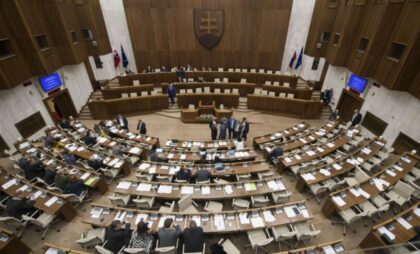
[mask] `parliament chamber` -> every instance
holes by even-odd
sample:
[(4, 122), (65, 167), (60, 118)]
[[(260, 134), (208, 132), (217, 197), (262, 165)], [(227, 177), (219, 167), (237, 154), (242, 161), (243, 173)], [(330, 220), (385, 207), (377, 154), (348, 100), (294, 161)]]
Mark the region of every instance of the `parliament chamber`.
[(319, 254), (350, 253), (388, 254), (420, 253), (420, 18), (420, 0), (171, 0), (0, 0), (0, 183), (0, 253), (98, 254), (183, 253), (237, 254), (242, 253)]

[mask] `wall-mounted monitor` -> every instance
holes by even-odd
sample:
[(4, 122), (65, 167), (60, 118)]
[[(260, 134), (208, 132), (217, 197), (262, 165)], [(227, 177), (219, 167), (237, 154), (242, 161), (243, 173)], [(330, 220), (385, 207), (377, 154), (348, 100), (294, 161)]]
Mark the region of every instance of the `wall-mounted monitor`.
[(40, 83), (42, 88), (46, 93), (57, 88), (57, 87), (61, 86), (62, 83), (59, 74), (56, 72), (46, 76), (40, 77), (39, 80)]
[(353, 90), (359, 93), (363, 93), (364, 89), (365, 90), (367, 83), (367, 79), (361, 77), (354, 74), (352, 74), (349, 79), (348, 82), (348, 86)]

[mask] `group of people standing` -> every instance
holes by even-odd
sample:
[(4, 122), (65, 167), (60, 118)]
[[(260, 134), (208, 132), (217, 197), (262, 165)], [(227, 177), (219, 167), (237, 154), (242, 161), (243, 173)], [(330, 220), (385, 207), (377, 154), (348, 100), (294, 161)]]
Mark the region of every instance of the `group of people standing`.
[(218, 133), (217, 123), (214, 119), (209, 125), (211, 132), (211, 140), (215, 140), (238, 139), (246, 141), (247, 140), (247, 136), (249, 132), (249, 123), (245, 117), (241, 121), (237, 120), (232, 116), (228, 119), (223, 117), (220, 124), (219, 132)]

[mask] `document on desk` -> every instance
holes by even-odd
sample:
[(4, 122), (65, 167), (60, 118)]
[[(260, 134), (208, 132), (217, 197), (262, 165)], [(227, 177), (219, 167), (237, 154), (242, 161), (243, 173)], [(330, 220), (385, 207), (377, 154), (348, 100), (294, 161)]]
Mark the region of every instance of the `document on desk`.
[(155, 174), (156, 172), (156, 166), (153, 166), (149, 168), (149, 174)]
[(378, 232), (381, 234), (384, 234), (388, 236), (389, 238), (389, 239), (393, 240), (395, 239), (395, 235), (386, 228), (387, 227), (381, 226), (383, 227), (378, 228)]
[(299, 142), (300, 141), (304, 144), (308, 143), (307, 142), (305, 139), (301, 138), (299, 138)]
[(265, 211), (263, 211), (264, 220), (267, 222), (274, 222), (275, 220), (275, 218), (271, 212), (272, 211), (267, 210)]
[(186, 158), (186, 154), (181, 154), (180, 156), (180, 160), (185, 160)]
[(347, 203), (339, 196), (333, 196), (332, 198), (335, 203), (339, 206), (343, 206)]
[(108, 165), (111, 167), (115, 165), (117, 162), (118, 164), (119, 159), (118, 158), (114, 158)]
[(83, 174), (80, 178), (80, 179), (84, 181), (85, 180), (91, 175), (89, 172), (87, 172)]
[(279, 138), (280, 137), (283, 135), (280, 133), (275, 133), (274, 135)]
[(263, 219), (259, 216), (257, 217), (253, 217), (249, 220), (251, 220), (251, 224), (253, 228), (258, 228), (265, 227), (265, 225)]
[(248, 217), (248, 213), (244, 212), (243, 213), (239, 213), (239, 216), (240, 224), (250, 224), (250, 219)]
[(233, 190), (231, 185), (225, 185), (224, 190), (225, 188), (225, 191), (228, 195), (234, 192), (233, 191)]
[(15, 191), (17, 192), (21, 191), (22, 192), (29, 188), (29, 186), (25, 184), (26, 185), (24, 185)]
[(108, 139), (104, 137), (99, 137), (98, 139), (98, 143), (102, 144), (103, 143), (107, 141), (108, 141)]
[(400, 223), (404, 228), (408, 230), (412, 228), (413, 227), (408, 221), (401, 217), (397, 218), (398, 223)]
[(139, 149), (141, 148), (135, 147), (131, 148), (129, 151), (129, 153), (134, 154), (139, 154), (141, 150)]
[(210, 193), (210, 186), (203, 186), (201, 190), (203, 196), (204, 195), (209, 195)]
[(326, 144), (329, 148), (332, 148), (336, 145), (333, 143), (330, 143)]
[(411, 163), (411, 160), (404, 156), (401, 158), (401, 159), (407, 163)]
[(330, 245), (323, 247), (323, 250), (325, 254), (336, 254), (335, 250), (334, 249), (331, 245)]
[(370, 197), (370, 194), (365, 191), (361, 188), (358, 188), (358, 192), (367, 199), (371, 198)]
[(289, 134), (289, 131), (285, 130), (284, 129), (284, 133)]
[(152, 187), (152, 185), (147, 183), (140, 183), (137, 188), (137, 191), (146, 192), (150, 192)]
[(116, 145), (116, 143), (117, 142), (113, 141), (108, 145), (112, 147)]
[(334, 162), (333, 167), (337, 170), (341, 170), (342, 168), (339, 164), (335, 163)]
[(92, 208), (90, 212), (91, 218), (99, 218), (101, 215), (104, 209), (100, 207), (96, 207)]
[(387, 174), (393, 177), (397, 176), (396, 175), (396, 173), (388, 169), (386, 171)]
[(147, 214), (138, 214), (135, 221), (135, 225), (136, 225), (141, 221), (145, 222), (146, 224), (148, 216)]
[(139, 168), (140, 170), (144, 170), (150, 167), (151, 164), (149, 163), (144, 163), (140, 164)]
[(420, 217), (420, 208), (414, 208), (414, 212), (416, 215), (416, 216)]
[(325, 132), (320, 130), (320, 131), (315, 132), (316, 135), (321, 137), (325, 135), (326, 133)]
[(55, 196), (51, 198), (46, 202), (45, 201), (45, 206), (49, 207), (55, 203), (58, 199), (59, 198)]
[(301, 209), (302, 214), (305, 218), (309, 218), (309, 216), (310, 218), (309, 213), (307, 209)]
[(366, 148), (363, 148), (361, 152), (368, 155), (369, 154), (370, 154), (372, 150), (371, 149), (364, 147)]
[(172, 159), (174, 156), (174, 154), (173, 153), (169, 153), (167, 157), (168, 159)]
[(131, 184), (131, 182), (126, 181), (122, 181), (121, 183), (120, 181), (116, 188), (119, 189), (124, 189), (126, 190), (130, 188)]
[(294, 155), (294, 156), (297, 160), (301, 160), (303, 158), (297, 154)]
[(17, 179), (12, 179), (10, 180), (4, 184), (2, 186), (3, 189), (5, 190), (9, 188), (17, 183)]
[(290, 163), (292, 161), (289, 157), (285, 157), (284, 159), (286, 163)]
[(78, 150), (76, 151), (81, 152), (85, 150), (85, 148), (84, 147), (80, 147), (76, 149)]
[(307, 181), (315, 180), (316, 179), (314, 175), (311, 173), (303, 173), (305, 174), (301, 174), (302, 178)]
[(280, 189), (275, 180), (271, 180), (267, 182), (268, 187), (272, 190), (276, 191)]
[(323, 148), (319, 147), (317, 147), (317, 150), (322, 153), (323, 152), (325, 151)]
[(117, 220), (122, 222), (124, 219), (126, 215), (126, 211), (118, 211), (118, 212), (115, 217), (114, 220)]
[(19, 145), (19, 149), (23, 149), (30, 146), (30, 143), (29, 142), (25, 142)]
[(170, 185), (160, 185), (158, 189), (158, 193), (162, 193), (169, 194), (172, 192), (172, 186)]
[(330, 176), (331, 175), (330, 171), (329, 171), (325, 169), (320, 169), (319, 172), (324, 175), (326, 176)]
[(194, 192), (194, 187), (192, 186), (182, 186), (181, 190), (181, 194), (186, 194), (184, 195), (193, 194)]
[(288, 218), (292, 218), (297, 216), (295, 215), (297, 215), (293, 209), (293, 207), (291, 206), (286, 206), (288, 207), (284, 207), (284, 211), (285, 211)]
[(312, 140), (312, 141), (316, 139), (314, 137), (310, 135), (310, 136), (307, 137)]
[(355, 188), (351, 188), (349, 189), (352, 194), (356, 197), (359, 197), (361, 195)]
[(42, 191), (38, 191), (36, 192), (32, 195), (31, 200), (35, 200), (36, 199), (42, 195)]
[(298, 125), (299, 128), (304, 128), (305, 126), (305, 124), (301, 124), (303, 123), (299, 124)]
[(381, 146), (384, 146), (385, 144), (379, 141), (376, 141), (377, 144)]
[(225, 229), (225, 225), (223, 215), (219, 214), (215, 214), (217, 215), (214, 215), (214, 224), (217, 230), (220, 231), (224, 230)]
[(395, 165), (393, 167), (400, 172), (404, 171), (403, 170), (403, 168), (399, 167), (401, 166)]

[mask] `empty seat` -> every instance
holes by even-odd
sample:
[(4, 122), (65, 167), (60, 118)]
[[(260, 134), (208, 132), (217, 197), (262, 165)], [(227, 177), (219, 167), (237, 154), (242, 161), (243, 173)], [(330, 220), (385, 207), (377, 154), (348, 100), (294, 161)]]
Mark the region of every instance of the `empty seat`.
[(235, 70), (232, 68), (228, 68), (228, 72), (233, 72)]
[(268, 93), (268, 96), (275, 97), (275, 92), (271, 91)]
[(256, 73), (256, 69), (251, 69), (250, 72), (252, 73)]
[(241, 69), (239, 68), (235, 68), (235, 72), (241, 72)]
[(221, 92), (220, 88), (215, 88), (214, 91), (214, 93), (221, 93)]
[(209, 201), (205, 204), (204, 208), (206, 211), (214, 213), (218, 213), (222, 211), (223, 209), (223, 204), (218, 202), (213, 201)]
[(268, 91), (266, 90), (262, 90), (261, 93), (261, 95), (266, 95), (267, 96), (268, 95)]
[(256, 89), (254, 91), (254, 95), (260, 95), (261, 91), (262, 90)]
[(240, 80), (240, 83), (246, 83), (247, 81), (247, 79), (243, 78)]
[(267, 74), (272, 74), (273, 73), (272, 70), (267, 70)]
[(219, 67), (218, 70), (219, 72), (223, 72), (224, 70), (224, 69)]
[(231, 90), (229, 89), (225, 89), (224, 92), (226, 94), (230, 94), (231, 92)]
[(274, 84), (272, 85), (276, 86), (280, 86), (280, 83), (277, 81), (276, 81), (272, 83)]
[(139, 86), (140, 85), (140, 81), (138, 80), (133, 80), (133, 85), (135, 86)]
[(289, 88), (290, 87), (290, 83), (286, 82), (284, 82), (283, 85), (284, 87)]
[(285, 98), (286, 97), (286, 93), (279, 93), (279, 97)]
[(247, 199), (242, 199), (234, 198), (232, 201), (232, 205), (234, 209), (248, 209), (250, 205), (250, 201), (246, 200)]
[(223, 83), (228, 83), (229, 81), (229, 79), (227, 78), (223, 78)]
[(98, 228), (94, 229), (90, 229), (87, 233), (84, 233), (82, 234), (80, 239), (75, 242), (79, 244), (80, 244), (82, 248), (88, 248), (103, 243), (105, 238), (105, 228)]
[(141, 94), (141, 96), (148, 96), (148, 92), (146, 91), (142, 91)]
[(214, 82), (216, 83), (220, 83), (220, 81), (221, 83), (220, 78), (215, 78)]
[(198, 94), (202, 94), (203, 93), (202, 88), (196, 88), (196, 93)]
[(232, 94), (239, 94), (239, 89), (235, 88), (236, 89), (232, 89)]
[(144, 196), (142, 197), (138, 196), (132, 200), (135, 205), (136, 203), (136, 207), (142, 209), (146, 209), (150, 210), (152, 208), (155, 201), (155, 197), (148, 197)]
[(204, 87), (204, 93), (211, 93), (210, 87)]
[(195, 206), (197, 206), (197, 204), (191, 199), (191, 195), (184, 195), (178, 202), (178, 204), (180, 212), (191, 213), (198, 213), (198, 211)]
[(412, 195), (415, 191), (415, 189), (408, 184), (404, 182), (400, 181), (398, 181), (392, 189), (385, 194), (391, 201), (395, 203), (399, 206), (401, 207), (402, 205), (410, 200)]
[(192, 94), (193, 93), (193, 89), (187, 89), (187, 94)]
[(271, 238), (266, 230), (267, 229), (261, 229), (259, 230), (247, 231), (247, 235), (251, 245), (252, 249), (257, 251), (258, 248), (262, 249), (265, 253), (269, 253), (263, 247), (271, 243), (274, 239), (272, 236)]
[(194, 110), (195, 109), (195, 105), (193, 104), (189, 104), (189, 107), (187, 107), (191, 110)]
[(290, 197), (292, 194), (291, 192), (285, 191), (283, 192), (277, 192), (271, 193), (271, 195), (272, 199), (275, 204), (285, 203), (285, 202), (289, 201)]
[(131, 94), (130, 92), (130, 97), (137, 97), (137, 92), (132, 92)]
[(223, 238), (217, 243), (222, 246), (224, 251), (229, 254), (241, 254), (241, 253), (237, 247), (228, 239), (223, 239)]
[(263, 69), (259, 69), (259, 73), (265, 73), (265, 70)]
[(287, 242), (287, 240), (290, 240), (294, 238), (297, 234), (298, 233), (295, 227), (291, 224), (286, 224), (284, 225), (278, 226), (271, 228), (275, 241), (279, 244), (279, 248), (280, 250), (281, 243), (284, 243), (290, 247), (291, 247)]
[(129, 94), (127, 93), (122, 93), (121, 96), (121, 98), (129, 98)]
[(186, 89), (180, 89), (180, 94), (186, 94)]
[(276, 74), (280, 75), (281, 73), (281, 71), (275, 71), (275, 75)]
[(188, 82), (194, 82), (194, 79), (192, 78), (188, 78)]
[(247, 69), (243, 69), (240, 71), (244, 72), (247, 72)]
[(160, 69), (158, 68), (156, 68), (155, 71), (156, 73), (160, 73)]
[(268, 205), (270, 202), (269, 198), (266, 196), (251, 196), (251, 201), (252, 207), (263, 207), (268, 206)]
[(314, 224), (310, 224), (306, 222), (302, 223), (300, 223), (295, 225), (296, 230), (297, 232), (296, 237), (298, 241), (295, 246), (295, 248), (298, 244), (298, 243), (303, 241), (304, 242), (316, 237), (317, 235), (321, 233), (321, 231), (315, 228)]
[(263, 84), (267, 85), (271, 85), (271, 81), (265, 81), (265, 83)]
[(292, 99), (294, 99), (294, 94), (292, 93), (288, 93), (287, 96), (287, 98)]
[(108, 196), (108, 199), (111, 201), (112, 205), (116, 206), (120, 206), (122, 207), (127, 206), (130, 200), (130, 195), (124, 195), (113, 193), (113, 195), (112, 196)]

